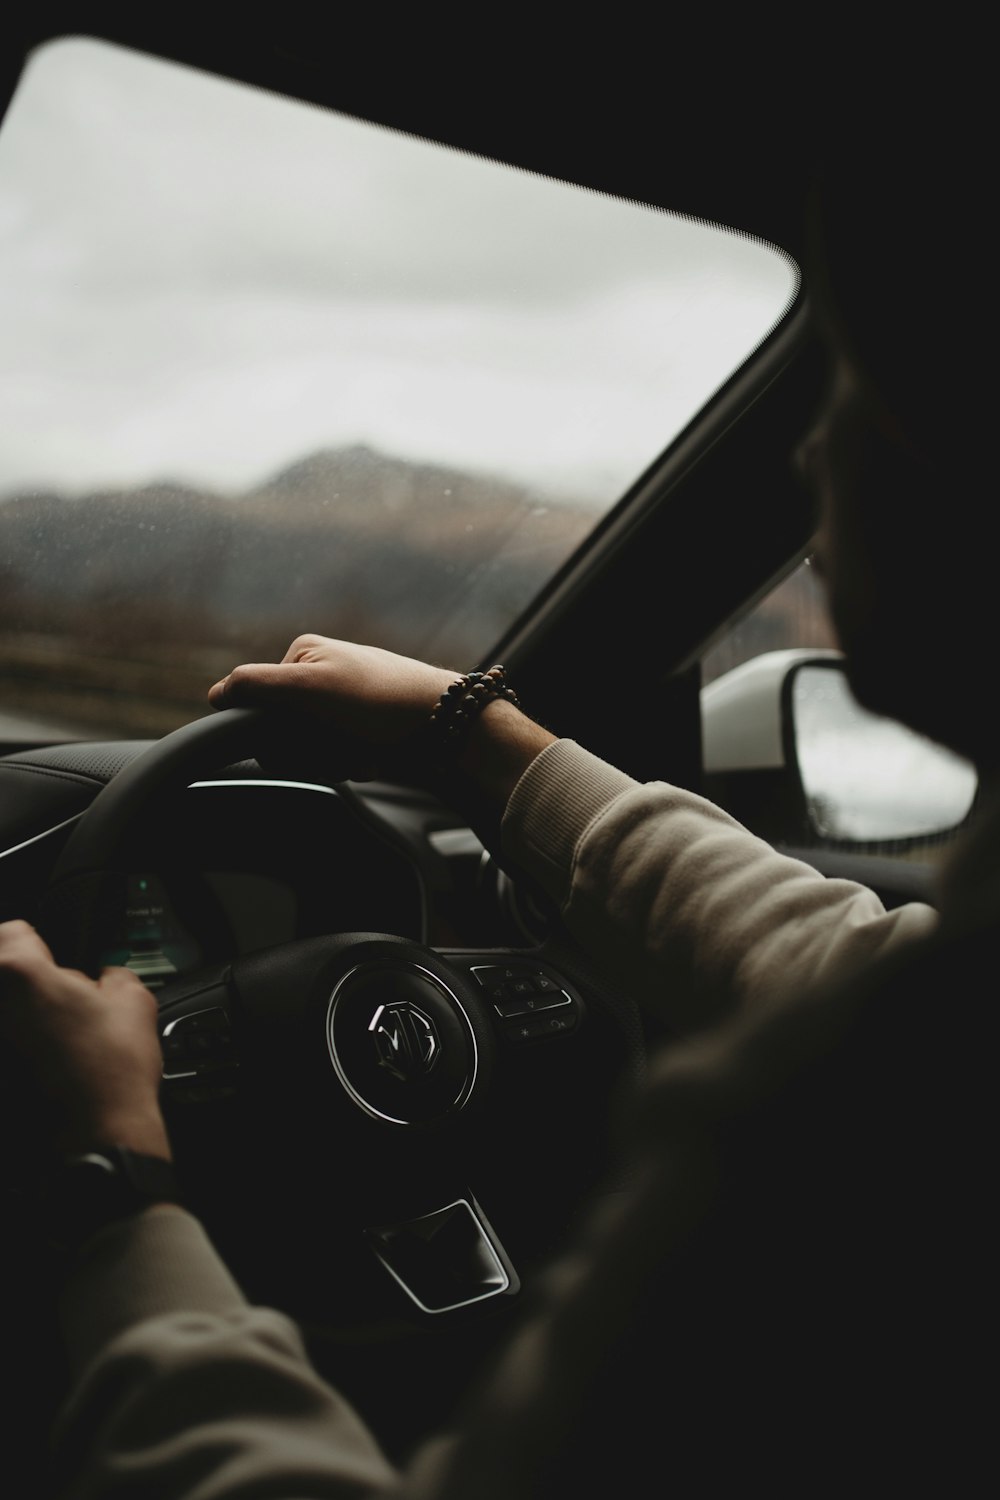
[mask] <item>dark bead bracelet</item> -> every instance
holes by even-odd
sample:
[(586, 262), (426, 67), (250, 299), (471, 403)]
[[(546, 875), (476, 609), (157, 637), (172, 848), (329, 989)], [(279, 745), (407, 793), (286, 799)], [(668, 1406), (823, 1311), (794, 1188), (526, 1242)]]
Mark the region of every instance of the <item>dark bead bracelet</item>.
[(465, 674), (450, 685), (441, 696), (430, 716), (429, 727), (440, 755), (449, 757), (455, 754), (476, 717), (489, 702), (500, 697), (517, 707), (521, 706), (517, 695), (507, 683), (505, 669), (500, 665), (494, 665), (486, 671), (475, 671)]

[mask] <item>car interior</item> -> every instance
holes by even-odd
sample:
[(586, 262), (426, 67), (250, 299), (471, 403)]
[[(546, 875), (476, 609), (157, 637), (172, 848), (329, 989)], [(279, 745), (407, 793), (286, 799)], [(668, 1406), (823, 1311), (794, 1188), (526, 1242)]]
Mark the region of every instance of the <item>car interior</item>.
[[(628, 1178), (617, 1126), (651, 1045), (666, 1043), (615, 974), (596, 965), (538, 892), (523, 886), (444, 795), (337, 775), (337, 751), (314, 726), (243, 710), (211, 713), (206, 690), (238, 661), (275, 660), (301, 630), (366, 640), (467, 671), (501, 661), (527, 713), (641, 781), (666, 780), (703, 792), (779, 849), (873, 887), (886, 904), (933, 899), (938, 859), (976, 803), (972, 769), (852, 703), (811, 561), (817, 515), (792, 458), (827, 378), (801, 263), (809, 142), (795, 127), (808, 61), (763, 45), (707, 50), (695, 28), (673, 32), (670, 55), (619, 66), (614, 51), (497, 33), (486, 45), (413, 24), (390, 41), (375, 23), (116, 21), (40, 11), (9, 22), (0, 164), (0, 245), (11, 436), (0, 449), (0, 919), (28, 918), (66, 963), (129, 965), (156, 993), (164, 1055), (164, 1101), (185, 1193), (248, 1294), (298, 1318), (313, 1355), (398, 1455), (439, 1422), (524, 1315), (546, 1266), (594, 1199)], [(881, 822), (885, 786), (908, 790)]]

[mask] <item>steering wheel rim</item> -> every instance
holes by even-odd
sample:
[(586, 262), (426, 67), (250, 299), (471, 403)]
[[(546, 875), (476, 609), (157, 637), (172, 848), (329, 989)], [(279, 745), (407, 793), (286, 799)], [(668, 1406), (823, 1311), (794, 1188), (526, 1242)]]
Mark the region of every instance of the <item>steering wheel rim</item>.
[[(233, 960), (223, 971), (157, 992), (162, 1018), (236, 1008), (242, 1026), (265, 1040), (255, 1060), (273, 1068), (277, 1031), (309, 1027), (317, 1094), (332, 1087), (336, 1073), (342, 1091), (328, 1107), (339, 1110), (332, 1130), (326, 1118), (315, 1134), (335, 1138), (361, 1159), (363, 1177), (370, 1156), (372, 1178), (399, 1183), (430, 1161), (422, 1145), (430, 1134), (445, 1166), (430, 1172), (437, 1194), (461, 1193), (463, 1174), (476, 1169), (466, 1140), (475, 1139), (488, 1151), (503, 1146), (503, 1128), (488, 1120), (494, 1057), (507, 1046), (476, 976), (475, 954), (438, 951), (389, 934), (357, 933), (302, 940)], [(207, 716), (168, 734), (126, 767), (100, 792), (72, 832), (52, 872), (39, 925), (59, 961), (95, 974), (124, 907), (127, 875), (116, 867), (137, 821), (155, 798), (181, 790), (201, 775), (244, 760), (263, 747), (288, 743), (288, 719), (281, 716), (282, 739), (276, 741), (277, 720), (261, 710), (233, 709)], [(451, 1025), (444, 1011), (435, 1008), (435, 992), (448, 991), (447, 1005), (462, 1016), (451, 1044), (476, 1058), (476, 1077), (467, 1090), (457, 1070), (455, 1089), (444, 1088), (444, 1105), (403, 1121), (382, 1100), (408, 1096), (386, 1094), (380, 1069), (362, 1058), (360, 1085), (345, 1076), (332, 1041), (336, 998), (360, 971), (370, 977), (371, 965), (388, 965), (391, 984), (398, 987), (405, 970), (410, 1009), (430, 1021), (439, 1041)], [(586, 1019), (591, 996), (562, 953), (558, 970), (544, 945), (525, 956), (520, 950), (482, 950), (484, 964), (511, 962), (544, 967)], [(486, 1295), (517, 1291), (518, 1275), (472, 1190), (466, 1195), (489, 1243), (488, 1252), (504, 1269)], [(625, 1073), (642, 1066), (633, 1027), (623, 1049)], [(300, 1011), (276, 1010), (270, 997), (301, 991)], [(419, 1212), (422, 1195), (402, 1190), (400, 1214)], [(512, 1133), (511, 1151), (536, 1152), (540, 1144), (529, 1133), (521, 1139)], [(563, 1041), (553, 1042), (548, 1058), (557, 1060), (551, 1087), (569, 1071), (558, 1072)], [(354, 1027), (366, 1046), (373, 1028), (364, 1014)], [(520, 1111), (525, 1101), (509, 1086), (505, 1108)], [(322, 1014), (328, 1056), (319, 1057), (318, 1026)], [(381, 1231), (387, 1221), (383, 1212), (382, 1225), (366, 1223), (365, 1233)], [(633, 1024), (632, 1006), (624, 1006), (627, 1031)], [(413, 1004), (412, 984), (423, 985)], [(545, 1064), (535, 1070), (546, 1085)], [(279, 1151), (274, 1172), (282, 1172)], [(264, 1132), (271, 1128), (265, 1109)]]

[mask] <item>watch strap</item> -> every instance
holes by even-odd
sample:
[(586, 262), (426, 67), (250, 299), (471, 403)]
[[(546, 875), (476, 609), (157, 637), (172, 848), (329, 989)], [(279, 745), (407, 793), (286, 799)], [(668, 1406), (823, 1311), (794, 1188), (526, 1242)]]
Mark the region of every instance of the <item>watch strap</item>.
[(182, 1201), (172, 1163), (164, 1158), (144, 1155), (119, 1144), (99, 1145), (61, 1160), (45, 1177), (36, 1201), (37, 1220), (49, 1245), (65, 1254), (74, 1252), (105, 1227), (132, 1216), (155, 1204)]

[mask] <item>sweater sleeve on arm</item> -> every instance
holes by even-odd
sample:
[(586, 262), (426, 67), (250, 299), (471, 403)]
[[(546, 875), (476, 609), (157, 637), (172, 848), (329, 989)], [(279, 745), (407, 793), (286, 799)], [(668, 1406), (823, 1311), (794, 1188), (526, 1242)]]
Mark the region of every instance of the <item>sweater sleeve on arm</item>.
[(116, 1495), (233, 1500), (246, 1496), (334, 1500), (385, 1494), (395, 1483), (397, 1474), (354, 1409), (322, 1380), (310, 1363), (297, 1326), (280, 1312), (249, 1306), (196, 1219), (182, 1210), (154, 1209), (100, 1234), (87, 1250), (62, 1291), (61, 1320), (76, 1381), (53, 1434), (56, 1494), (77, 1500)]
[(549, 745), (525, 772), (511, 797), (503, 823), (504, 853), (556, 902), (571, 932), (598, 958), (609, 964), (650, 1011), (676, 1030), (693, 1030), (739, 1009), (764, 1007), (816, 982), (843, 977), (895, 944), (928, 934), (937, 923), (933, 908), (916, 902), (888, 913), (873, 892), (853, 882), (825, 877), (804, 862), (781, 855), (705, 798), (662, 782), (640, 784), (567, 739)]

